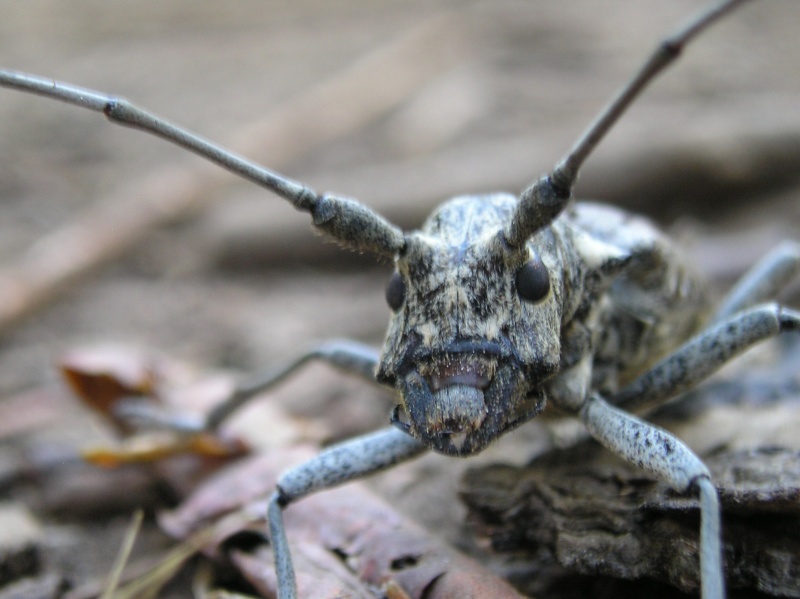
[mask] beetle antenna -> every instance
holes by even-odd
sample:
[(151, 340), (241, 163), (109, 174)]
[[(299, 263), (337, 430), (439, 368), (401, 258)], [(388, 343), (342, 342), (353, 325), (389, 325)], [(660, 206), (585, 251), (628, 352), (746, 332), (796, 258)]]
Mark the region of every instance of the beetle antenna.
[(392, 258), (404, 247), (405, 241), (402, 231), (382, 217), (357, 201), (328, 194), (319, 194), (310, 188), (244, 158), (143, 109), (124, 99), (70, 84), (11, 70), (0, 70), (0, 85), (44, 96), (102, 113), (112, 122), (148, 132), (197, 154), (235, 174), (275, 193), (291, 202), (296, 209), (310, 213), (316, 227), (329, 234), (348, 247), (360, 251), (366, 251)]
[(747, 0), (725, 0), (697, 14), (672, 34), (661, 41), (638, 71), (618, 92), (608, 105), (602, 110), (569, 151), (549, 174), (537, 180), (523, 191), (511, 220), (504, 232), (507, 243), (513, 247), (521, 247), (530, 236), (553, 221), (567, 205), (582, 165), (608, 132), (657, 75), (676, 60), (688, 43), (708, 27)]

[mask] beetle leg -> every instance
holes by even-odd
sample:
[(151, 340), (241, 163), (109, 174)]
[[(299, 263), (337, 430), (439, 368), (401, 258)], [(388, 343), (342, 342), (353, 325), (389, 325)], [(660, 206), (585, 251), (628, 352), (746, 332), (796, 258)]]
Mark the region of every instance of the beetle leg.
[(588, 398), (579, 413), (590, 434), (607, 448), (625, 460), (657, 476), (681, 492), (695, 489), (699, 492), (701, 516), (700, 545), (700, 573), (703, 599), (721, 599), (724, 595), (724, 582), (720, 534), (720, 509), (716, 490), (710, 479), (709, 471), (703, 463), (685, 444), (669, 433), (624, 411), (614, 407), (595, 394)]
[(289, 547), (283, 522), (282, 511), (288, 505), (310, 494), (336, 486), (380, 471), (417, 456), (427, 449), (421, 442), (395, 428), (391, 427), (332, 446), (310, 460), (287, 471), (278, 479), (276, 491), (269, 500), (268, 519), (278, 581), (280, 599), (294, 599), (297, 595), (296, 582)]
[(252, 376), (238, 384), (228, 397), (219, 402), (205, 417), (196, 418), (185, 414), (176, 414), (155, 406), (151, 402), (129, 401), (116, 414), (137, 427), (147, 426), (168, 429), (183, 433), (194, 433), (216, 429), (233, 414), (261, 393), (277, 385), (309, 361), (321, 360), (346, 373), (357, 376), (376, 385), (375, 374), (380, 353), (373, 347), (349, 340), (331, 340), (311, 347), (280, 365), (267, 371)]
[(255, 375), (239, 384), (230, 397), (213, 408), (206, 418), (204, 429), (209, 430), (217, 428), (220, 424), (254, 397), (278, 384), (291, 374), (311, 360), (321, 360), (346, 373), (355, 375), (369, 382), (375, 383), (375, 372), (379, 358), (379, 352), (373, 347), (349, 340), (332, 340), (311, 347), (306, 351), (294, 357), (287, 362), (266, 372)]
[(698, 334), (610, 398), (611, 403), (629, 409), (652, 405), (671, 398), (689, 389), (702, 381), (734, 357), (758, 343), (786, 331), (800, 331), (800, 312), (775, 304), (763, 304), (735, 314)]
[(800, 273), (800, 244), (793, 241), (785, 241), (772, 250), (745, 274), (732, 289), (718, 308), (711, 322), (717, 323), (745, 309), (760, 303), (777, 297)]

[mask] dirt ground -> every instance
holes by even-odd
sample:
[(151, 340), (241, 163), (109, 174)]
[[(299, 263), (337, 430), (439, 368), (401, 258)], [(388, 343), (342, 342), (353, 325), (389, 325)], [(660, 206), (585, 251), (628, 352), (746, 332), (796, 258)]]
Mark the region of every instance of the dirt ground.
[[(408, 229), (417, 226), (441, 199), (464, 193), (519, 189), (552, 166), (657, 41), (696, 9), (697, 1), (447, 1), (204, 3), (181, 0), (168, 3), (34, 0), (23, 3), (0, 0), (0, 61), (3, 65), (123, 96), (310, 186), (358, 198)], [(68, 396), (54, 364), (66, 350), (100, 343), (145, 348), (192, 366), (196, 371), (241, 374), (275, 363), (316, 341), (341, 336), (380, 345), (389, 312), (382, 294), (392, 266), (340, 250), (313, 233), (306, 217), (268, 193), (201, 164), (199, 160), (155, 138), (108, 124), (100, 115), (5, 89), (0, 90), (0, 404), (9, 425), (0, 425), (0, 487), (6, 504), (27, 503), (48, 537), (46, 554), (59, 556), (26, 577), (50, 582), (53, 598), (107, 572), (128, 516), (142, 496), (106, 496), (94, 504), (59, 472), (59, 460), (88, 441), (107, 440), (110, 432)], [(797, 239), (800, 220), (800, 3), (790, 0), (750, 3), (702, 36), (638, 103), (588, 162), (575, 194), (642, 212), (672, 231), (718, 292), (781, 239)], [(389, 396), (312, 365), (276, 393), (273, 401), (307, 427), (308, 437), (323, 443), (384, 425), (391, 403)], [(376, 488), (435, 535), (469, 550), (479, 551), (466, 534), (456, 488), (465, 464), (431, 456), (376, 481)], [(522, 463), (548, 447), (551, 437), (535, 422), (477, 460)], [(82, 252), (89, 256), (64, 284), (51, 276)], [(18, 307), (17, 292), (50, 282)], [(752, 360), (794, 350), (777, 344)], [(190, 596), (188, 584), (170, 590), (176, 596)], [(784, 367), (777, 376), (797, 376), (796, 368)], [(12, 576), (0, 581), (1, 588), (25, 578)], [(98, 476), (98, 490), (114, 486)]]

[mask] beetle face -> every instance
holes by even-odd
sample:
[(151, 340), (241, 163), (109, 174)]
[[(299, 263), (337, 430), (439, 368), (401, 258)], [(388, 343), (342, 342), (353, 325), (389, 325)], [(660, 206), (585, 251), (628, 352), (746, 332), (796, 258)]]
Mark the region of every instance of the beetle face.
[(532, 418), (545, 407), (542, 383), (558, 369), (560, 349), (560, 306), (561, 280), (546, 264), (553, 261), (553, 244), (541, 239), (542, 252), (532, 243), (514, 250), (503, 241), (501, 230), (517, 200), (513, 196), (499, 195), (457, 198), (447, 203), (429, 219), (422, 231), (407, 235), (406, 251), (397, 259), (397, 270), (387, 287), (387, 301), (394, 312), (377, 375), (380, 382), (396, 387), (401, 398), (393, 413), (393, 422), (436, 451), (451, 455), (468, 455), (480, 451), (506, 431)]

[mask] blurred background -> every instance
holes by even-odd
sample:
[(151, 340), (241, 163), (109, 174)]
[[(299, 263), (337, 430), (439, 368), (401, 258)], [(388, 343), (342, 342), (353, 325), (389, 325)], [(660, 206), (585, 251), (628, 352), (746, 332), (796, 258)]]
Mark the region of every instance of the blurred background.
[[(357, 198), (406, 228), (417, 227), (434, 206), (451, 195), (501, 190), (515, 192), (553, 166), (619, 86), (637, 69), (657, 41), (705, 3), (694, 0), (623, 1), (555, 0), (324, 2), (305, 0), (225, 3), (59, 0), (0, 1), (0, 64), (119, 95), (313, 187)], [(271, 194), (216, 170), (168, 143), (106, 123), (101, 115), (2, 88), (0, 102), (0, 396), (10, 398), (34, 388), (60, 387), (54, 363), (64, 350), (88, 343), (107, 342), (150, 348), (205, 369), (222, 368), (242, 372), (269, 365), (316, 340), (347, 336), (379, 345), (388, 316), (382, 292), (392, 266), (339, 249), (312, 232), (308, 218)], [(575, 195), (602, 200), (651, 216), (677, 237), (697, 266), (721, 289), (782, 238), (796, 238), (800, 219), (800, 3), (790, 0), (750, 3), (705, 33), (644, 95), (588, 161)], [(385, 422), (389, 401), (375, 402), (376, 393), (315, 367), (277, 395), (288, 407), (326, 427), (332, 439)], [(56, 436), (85, 430), (66, 401)], [(354, 408), (335, 419), (319, 407), (328, 400)], [(53, 422), (44, 416), (28, 433), (39, 432)]]

